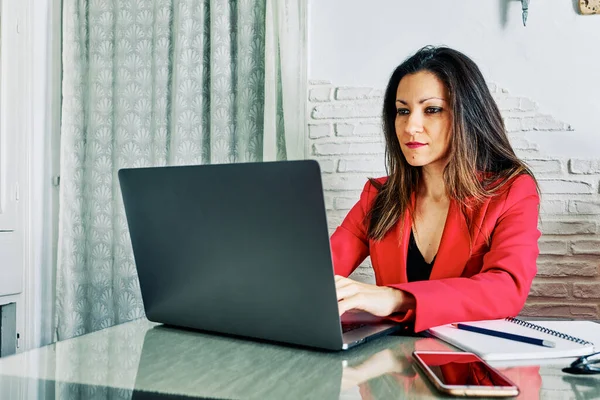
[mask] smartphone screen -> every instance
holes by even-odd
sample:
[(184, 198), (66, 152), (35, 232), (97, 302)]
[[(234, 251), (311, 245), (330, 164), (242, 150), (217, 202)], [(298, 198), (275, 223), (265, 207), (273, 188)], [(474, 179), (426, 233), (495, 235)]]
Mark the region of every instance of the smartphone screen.
[(439, 388), (452, 394), (467, 395), (508, 395), (509, 393), (518, 394), (518, 388), (510, 381), (474, 354), (457, 352), (437, 352), (415, 351), (414, 356), (419, 363), (432, 378), (436, 378), (442, 384), (435, 383)]
[(513, 384), (483, 362), (480, 358), (473, 354), (467, 353), (452, 353), (419, 353), (419, 356), (422, 360), (431, 370), (442, 383), (446, 385), (475, 386), (513, 386)]

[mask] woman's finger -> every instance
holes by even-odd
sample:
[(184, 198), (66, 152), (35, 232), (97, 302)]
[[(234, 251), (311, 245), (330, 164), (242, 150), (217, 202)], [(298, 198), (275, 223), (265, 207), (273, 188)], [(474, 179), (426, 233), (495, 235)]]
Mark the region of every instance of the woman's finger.
[(360, 286), (360, 283), (354, 280), (348, 278), (340, 277), (339, 276), (340, 280), (336, 278), (335, 285), (337, 290), (344, 287), (351, 285), (358, 286)]
[(349, 284), (344, 285), (346, 286), (336, 287), (336, 293), (338, 301), (352, 296), (358, 293), (358, 287), (355, 285)]
[(338, 287), (342, 287), (355, 282), (354, 280), (347, 278), (339, 276), (335, 276), (335, 282), (336, 288)]
[(362, 302), (363, 295), (362, 297), (359, 293), (345, 298), (338, 302), (338, 308), (340, 316), (346, 312), (350, 310), (358, 310), (369, 311)]

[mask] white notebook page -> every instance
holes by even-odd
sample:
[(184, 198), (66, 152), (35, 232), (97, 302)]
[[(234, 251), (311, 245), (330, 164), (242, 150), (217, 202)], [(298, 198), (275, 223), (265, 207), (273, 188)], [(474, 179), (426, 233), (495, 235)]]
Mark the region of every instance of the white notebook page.
[(590, 321), (532, 321), (531, 323), (594, 343), (596, 346), (589, 344), (583, 345), (524, 326), (503, 319), (473, 322), (465, 322), (465, 324), (498, 331), (553, 341), (557, 346), (553, 348), (545, 347), (458, 329), (450, 325), (445, 325), (429, 329), (430, 334), (451, 344), (463, 350), (472, 352), (489, 361), (504, 360), (520, 360), (573, 357), (589, 354), (595, 351), (600, 351), (600, 325)]

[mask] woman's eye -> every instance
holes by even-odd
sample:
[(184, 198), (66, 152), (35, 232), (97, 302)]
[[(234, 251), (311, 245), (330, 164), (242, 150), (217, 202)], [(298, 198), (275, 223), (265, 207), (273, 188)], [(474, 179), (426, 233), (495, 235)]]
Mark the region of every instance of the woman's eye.
[(432, 114), (441, 112), (442, 110), (442, 108), (440, 107), (427, 107), (426, 109), (426, 113)]
[(400, 115), (407, 115), (409, 114), (409, 110), (405, 108), (400, 108), (402, 109), (397, 109), (397, 114)]

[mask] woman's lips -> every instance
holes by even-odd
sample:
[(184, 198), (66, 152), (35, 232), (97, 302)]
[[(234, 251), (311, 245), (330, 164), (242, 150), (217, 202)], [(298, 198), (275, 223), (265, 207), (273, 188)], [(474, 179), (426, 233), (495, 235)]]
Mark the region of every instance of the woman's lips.
[(425, 143), (415, 142), (410, 142), (406, 143), (406, 146), (412, 149), (418, 148), (426, 145)]

